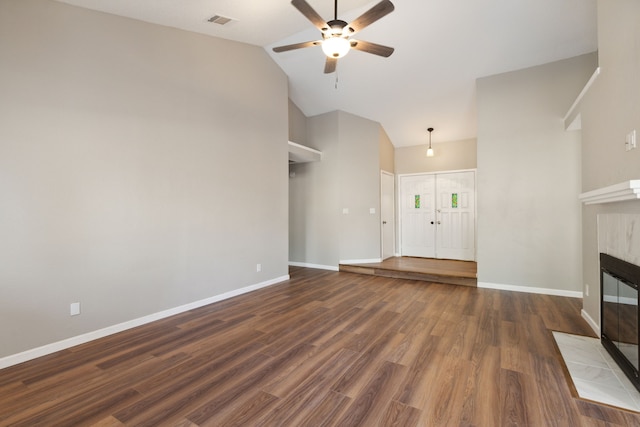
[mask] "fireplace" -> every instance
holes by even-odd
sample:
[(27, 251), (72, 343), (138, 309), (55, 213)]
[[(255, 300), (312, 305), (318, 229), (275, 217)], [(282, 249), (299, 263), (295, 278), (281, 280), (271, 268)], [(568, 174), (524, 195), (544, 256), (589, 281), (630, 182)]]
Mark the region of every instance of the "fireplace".
[(640, 368), (639, 337), (640, 331), (638, 309), (638, 293), (640, 282), (640, 266), (635, 265), (601, 252), (600, 257), (601, 278), (601, 341), (604, 347), (613, 358), (633, 384), (640, 392), (640, 383), (639, 372)]

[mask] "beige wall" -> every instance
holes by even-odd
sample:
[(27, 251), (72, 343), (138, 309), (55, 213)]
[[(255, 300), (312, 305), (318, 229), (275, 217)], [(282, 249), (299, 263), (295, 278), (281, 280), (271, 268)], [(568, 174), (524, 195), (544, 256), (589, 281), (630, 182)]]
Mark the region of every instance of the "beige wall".
[(288, 102), (288, 109), (289, 131), (289, 141), (297, 143), (302, 145), (306, 145), (306, 122), (307, 118), (297, 106), (294, 102), (289, 99)]
[(434, 157), (426, 157), (426, 152), (428, 145), (423, 145), (407, 147), (398, 147), (395, 151), (395, 166), (397, 174), (405, 174), (435, 172), (453, 170), (474, 169), (477, 165), (477, 154), (476, 139), (455, 141), (432, 144), (434, 151)]
[(379, 146), (380, 166), (380, 170), (382, 170), (390, 173), (394, 173), (395, 169), (395, 148), (392, 143), (390, 139), (384, 129), (380, 125), (380, 142)]
[[(380, 257), (380, 178), (381, 152), (389, 152), (387, 145), (381, 150), (382, 129), (379, 123), (340, 111), (307, 118), (307, 144), (323, 152), (321, 162), (294, 164), (290, 168), (295, 175), (290, 178), (290, 262), (336, 268), (340, 260), (376, 259)], [(343, 209), (347, 209), (349, 214), (343, 214)], [(371, 208), (375, 210), (374, 214), (369, 213)], [(385, 162), (390, 163), (388, 157)]]
[(294, 164), (289, 167), (293, 174), (289, 179), (289, 261), (327, 266), (337, 266), (339, 255), (339, 217), (340, 193), (338, 176), (340, 172), (339, 151), (338, 112), (334, 112), (309, 118), (307, 125), (307, 143), (322, 152), (322, 162), (317, 162)]
[[(600, 75), (585, 97), (581, 107), (582, 129), (582, 191), (588, 191), (633, 179), (640, 179), (640, 148), (627, 152), (624, 145), (626, 134), (633, 129), (640, 132), (640, 3), (636, 0), (598, 0), (598, 40)], [(603, 213), (640, 213), (640, 201), (585, 206), (582, 211), (583, 221), (582, 233), (583, 247), (583, 279), (585, 285), (589, 285), (590, 294), (584, 297), (584, 310), (598, 326), (600, 318), (600, 288), (597, 234), (597, 215)]]
[[(380, 257), (380, 155), (379, 146), (381, 127), (379, 123), (344, 112), (339, 112), (340, 164), (339, 186), (340, 192), (340, 260), (376, 259)], [(348, 214), (341, 213), (344, 208), (349, 210)], [(370, 209), (375, 211), (372, 215)]]
[(563, 117), (595, 69), (597, 57), (594, 53), (531, 68), (479, 79), (477, 83), (478, 115), (478, 210), (478, 283), (521, 286), (575, 292), (581, 291), (581, 242), (580, 223), (581, 207), (577, 199), (580, 189), (580, 133), (564, 131)]
[[(263, 49), (91, 11), (47, 0), (4, 0), (0, 2), (0, 312), (0, 358), (234, 290), (287, 276), (287, 78)], [(83, 314), (70, 318), (69, 304), (80, 301)], [(262, 272), (256, 273), (256, 263), (262, 263)]]

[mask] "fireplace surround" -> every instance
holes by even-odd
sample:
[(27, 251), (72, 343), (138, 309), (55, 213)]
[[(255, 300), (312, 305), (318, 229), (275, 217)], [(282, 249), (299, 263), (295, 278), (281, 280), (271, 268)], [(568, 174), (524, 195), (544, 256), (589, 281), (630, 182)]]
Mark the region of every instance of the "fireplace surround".
[(638, 296), (640, 281), (640, 266), (635, 265), (601, 252), (600, 259), (601, 304), (601, 340), (602, 344), (636, 388), (640, 391), (640, 357), (639, 348), (640, 336)]

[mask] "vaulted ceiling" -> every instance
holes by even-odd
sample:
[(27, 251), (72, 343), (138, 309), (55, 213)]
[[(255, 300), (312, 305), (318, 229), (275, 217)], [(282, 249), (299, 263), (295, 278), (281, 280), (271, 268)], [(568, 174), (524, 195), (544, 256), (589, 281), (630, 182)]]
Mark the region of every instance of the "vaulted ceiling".
[[(427, 127), (434, 127), (433, 143), (476, 137), (477, 125), (475, 99), (475, 82), (477, 78), (538, 65), (595, 51), (597, 47), (596, 18), (596, 0), (392, 0), (396, 9), (358, 34), (358, 39), (395, 47), (395, 52), (388, 59), (354, 50), (339, 60), (336, 74), (323, 74), (325, 56), (319, 46), (281, 53), (271, 52), (274, 46), (320, 39), (319, 31), (286, 0), (57, 0), (66, 3), (135, 19), (264, 47), (289, 78), (290, 97), (308, 117), (334, 110), (342, 110), (381, 123), (396, 147), (425, 144), (428, 139)], [(349, 22), (375, 5), (378, 1), (340, 0), (338, 4), (338, 18)], [(326, 20), (332, 19), (334, 2), (330, 0), (306, 0)], [(207, 22), (215, 14), (233, 19), (224, 25)]]

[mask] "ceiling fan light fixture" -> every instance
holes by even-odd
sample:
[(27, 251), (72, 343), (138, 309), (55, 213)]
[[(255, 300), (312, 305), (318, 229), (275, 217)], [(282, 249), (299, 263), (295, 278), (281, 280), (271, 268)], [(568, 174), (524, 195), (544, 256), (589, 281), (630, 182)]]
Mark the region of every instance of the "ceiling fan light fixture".
[(346, 38), (340, 37), (332, 37), (325, 39), (322, 43), (322, 49), (326, 56), (330, 58), (340, 58), (345, 56), (349, 51), (351, 46), (349, 42)]
[(351, 40), (349, 38), (393, 11), (394, 7), (390, 0), (381, 0), (375, 5), (355, 19), (351, 23), (338, 19), (338, 0), (334, 0), (334, 19), (325, 22), (323, 18), (313, 9), (306, 0), (291, 0), (291, 4), (311, 22), (322, 33), (322, 40), (304, 42), (291, 44), (272, 48), (274, 52), (281, 52), (321, 45), (323, 52), (326, 56), (324, 73), (329, 74), (336, 71), (337, 59), (345, 56), (351, 48), (371, 54), (383, 57), (388, 57), (393, 53), (394, 49), (390, 47), (370, 42)]

